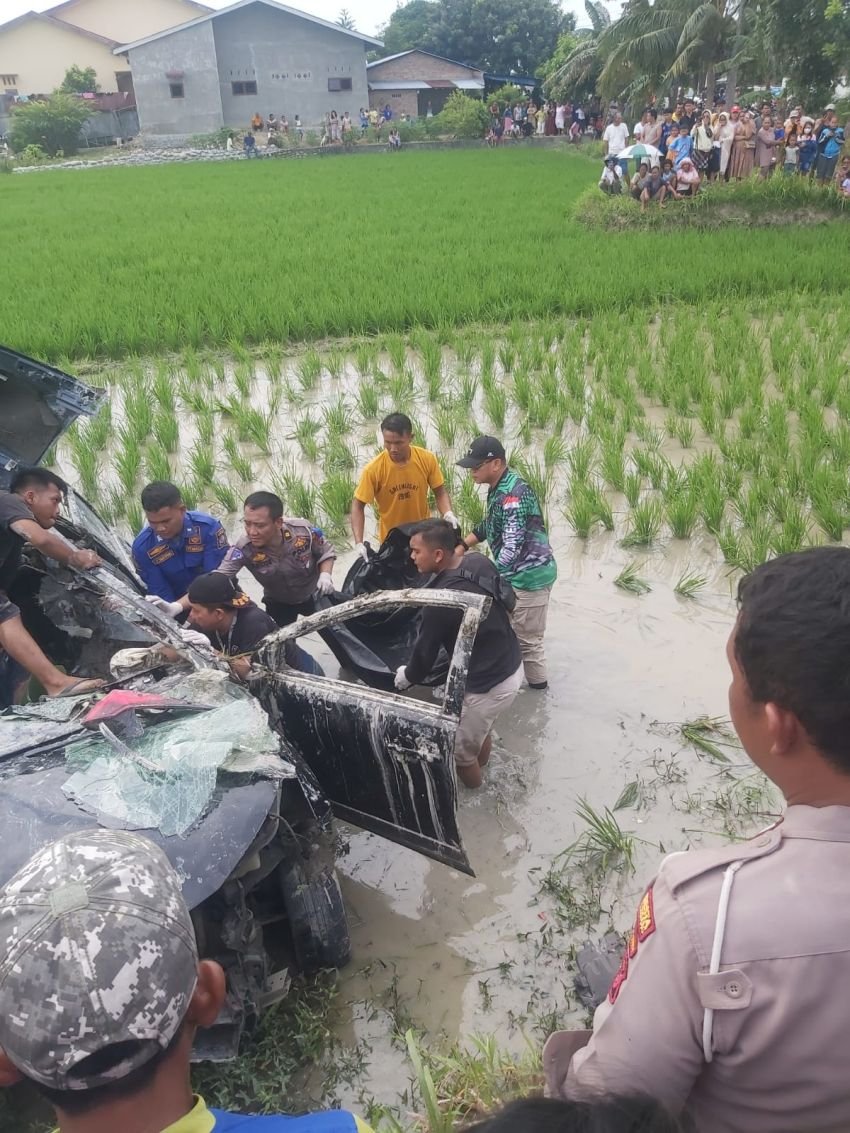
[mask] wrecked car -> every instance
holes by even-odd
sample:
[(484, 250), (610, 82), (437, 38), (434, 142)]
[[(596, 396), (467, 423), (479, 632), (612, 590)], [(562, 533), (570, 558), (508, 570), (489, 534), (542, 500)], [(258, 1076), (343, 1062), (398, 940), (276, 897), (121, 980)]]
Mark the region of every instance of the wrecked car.
[[(39, 848), (60, 836), (96, 824), (138, 830), (161, 846), (181, 875), (202, 954), (222, 962), (228, 977), (228, 1001), (217, 1027), (205, 1033), (198, 1057), (221, 1059), (235, 1055), (241, 1033), (263, 1009), (286, 994), (292, 972), (343, 966), (350, 954), (349, 933), (335, 866), (334, 816), (471, 874), (457, 824), (453, 751), (471, 646), (490, 599), (466, 593), (423, 591), (410, 587), (369, 593), (338, 603), (265, 639), (255, 656), (247, 687), (234, 683), (225, 664), (181, 640), (178, 626), (146, 601), (127, 546), (80, 495), (70, 489), (56, 531), (71, 543), (97, 551), (104, 566), (84, 573), (59, 565), (29, 546), (9, 593), (29, 631), (52, 661), (70, 673), (102, 677), (107, 688), (89, 696), (16, 705), (0, 715), (0, 885)], [(0, 461), (5, 488), (18, 465), (37, 464), (73, 420), (96, 412), (106, 396), (60, 371), (7, 349), (0, 349)], [(369, 686), (370, 665), (345, 651), (350, 635), (363, 646), (363, 630), (396, 620), (407, 625), (426, 604), (457, 606), (463, 616), (454, 655), (446, 660), (439, 699), (417, 700), (381, 687), (381, 675)], [(315, 676), (286, 667), (286, 641), (321, 632), (352, 679)]]

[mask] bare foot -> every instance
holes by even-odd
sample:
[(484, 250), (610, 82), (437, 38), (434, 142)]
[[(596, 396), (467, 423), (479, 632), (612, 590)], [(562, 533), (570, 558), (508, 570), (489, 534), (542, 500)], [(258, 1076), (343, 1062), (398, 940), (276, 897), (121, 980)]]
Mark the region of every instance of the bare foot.
[(57, 698), (81, 695), (96, 691), (104, 686), (105, 682), (101, 679), (87, 678), (78, 678), (70, 677), (46, 689), (49, 698)]

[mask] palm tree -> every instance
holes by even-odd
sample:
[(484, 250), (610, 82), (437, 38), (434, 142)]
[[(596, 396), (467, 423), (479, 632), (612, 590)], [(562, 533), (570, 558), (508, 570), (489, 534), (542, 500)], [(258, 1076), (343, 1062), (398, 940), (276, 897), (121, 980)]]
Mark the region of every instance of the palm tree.
[(547, 76), (544, 84), (547, 95), (558, 96), (569, 92), (592, 93), (596, 87), (603, 62), (598, 49), (601, 38), (611, 25), (611, 17), (601, 0), (585, 0), (585, 7), (592, 29), (577, 29), (573, 36), (580, 41), (563, 62), (557, 65)]
[(630, 0), (621, 17), (600, 37), (599, 50), (605, 60), (600, 76), (600, 89), (603, 95), (625, 97), (651, 92), (665, 85), (690, 79), (700, 86), (705, 79), (709, 98), (713, 97), (716, 68), (729, 54), (735, 28), (730, 8), (738, 0), (650, 0)]

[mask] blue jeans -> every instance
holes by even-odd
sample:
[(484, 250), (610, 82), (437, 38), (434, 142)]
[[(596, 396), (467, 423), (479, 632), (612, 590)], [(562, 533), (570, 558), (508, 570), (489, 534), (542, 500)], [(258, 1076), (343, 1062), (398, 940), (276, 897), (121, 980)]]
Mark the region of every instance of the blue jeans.
[(628, 177), (628, 159), (618, 157), (616, 160), (621, 169), (623, 177), (626, 178)]

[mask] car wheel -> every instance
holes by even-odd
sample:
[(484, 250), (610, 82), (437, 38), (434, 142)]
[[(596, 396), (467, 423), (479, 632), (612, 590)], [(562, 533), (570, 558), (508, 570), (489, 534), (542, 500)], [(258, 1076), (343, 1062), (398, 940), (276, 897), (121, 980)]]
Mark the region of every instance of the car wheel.
[(341, 968), (349, 961), (351, 954), (349, 929), (342, 895), (336, 873), (332, 867), (321, 871), (315, 877), (309, 878), (302, 861), (283, 862), (279, 868), (280, 887), (292, 934), (296, 958), (301, 970), (308, 973), (330, 968)]

